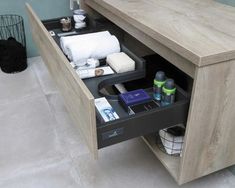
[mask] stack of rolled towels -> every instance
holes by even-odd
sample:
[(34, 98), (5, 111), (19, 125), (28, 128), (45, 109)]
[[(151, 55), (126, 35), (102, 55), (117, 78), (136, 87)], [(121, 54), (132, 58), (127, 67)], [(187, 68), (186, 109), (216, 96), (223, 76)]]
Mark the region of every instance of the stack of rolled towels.
[(60, 38), (60, 44), (63, 51), (66, 54), (70, 61), (72, 61), (78, 64), (81, 62), (81, 67), (84, 62), (84, 60), (91, 58), (97, 59), (101, 59), (105, 58), (110, 54), (116, 53), (120, 52), (120, 44), (117, 38), (113, 35), (112, 35), (107, 31), (103, 31), (101, 32), (91, 33), (87, 34), (71, 36), (63, 37)]

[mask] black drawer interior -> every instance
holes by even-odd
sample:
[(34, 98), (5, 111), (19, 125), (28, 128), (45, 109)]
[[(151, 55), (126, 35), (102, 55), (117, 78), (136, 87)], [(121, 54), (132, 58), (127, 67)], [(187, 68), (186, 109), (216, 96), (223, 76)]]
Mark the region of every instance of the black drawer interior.
[[(144, 89), (151, 97), (153, 94), (152, 88), (154, 76), (157, 70), (162, 70), (166, 72), (167, 76), (171, 77), (175, 79), (172, 75), (175, 75), (184, 81), (186, 77), (178, 71), (171, 68), (163, 62), (157, 60), (152, 57), (144, 57), (148, 62), (145, 70), (145, 60), (132, 53), (129, 49), (122, 45), (120, 48), (136, 62), (136, 70), (127, 73), (117, 74), (83, 80), (84, 82), (95, 98), (97, 98), (105, 96), (120, 117), (120, 119), (106, 123), (101, 123), (97, 118), (97, 126), (98, 148), (101, 148), (133, 138), (149, 134), (170, 126), (182, 123), (186, 123), (187, 119), (189, 103), (189, 96), (181, 87), (177, 86), (176, 98), (176, 102), (170, 106), (160, 107), (147, 112), (143, 112), (133, 115), (129, 115), (122, 107), (117, 98), (118, 93), (113, 86), (114, 84), (123, 83), (128, 91), (136, 89)], [(81, 34), (104, 30), (107, 30), (107, 27), (114, 31), (110, 32), (114, 34), (116, 30), (120, 43), (122, 40), (122, 31), (115, 28), (112, 23), (104, 21), (98, 22), (92, 20), (87, 28), (80, 31), (76, 34)], [(58, 19), (42, 21), (48, 30), (52, 30), (56, 33), (61, 33), (60, 26)], [(107, 87), (114, 89), (112, 94), (103, 94), (101, 90)], [(58, 35), (53, 37), (59, 46), (59, 39)], [(184, 83), (176, 79), (176, 84), (179, 81), (180, 85), (186, 86)]]
[[(133, 138), (146, 135), (155, 132), (159, 131), (161, 129), (174, 125), (182, 123), (186, 123), (187, 119), (188, 110), (189, 102), (187, 94), (179, 88), (177, 88), (176, 102), (173, 105), (162, 107), (157, 108), (147, 112), (142, 112), (131, 116), (125, 111), (123, 109), (118, 100), (108, 100), (112, 106), (116, 111), (120, 117), (120, 119), (106, 123), (102, 124), (97, 123), (98, 147), (100, 148), (115, 144), (116, 143)], [(152, 91), (150, 88), (145, 90), (151, 95)]]
[[(188, 93), (184, 91), (181, 87), (177, 86), (176, 98), (176, 102), (170, 106), (160, 107), (147, 112), (143, 112), (130, 116), (123, 108), (118, 99), (108, 99), (109, 102), (118, 114), (120, 119), (106, 123), (101, 123), (97, 118), (97, 127), (98, 143), (98, 147), (101, 148), (133, 138), (150, 134), (158, 131), (161, 129), (169, 127), (178, 124), (186, 124), (188, 114), (189, 102), (190, 97)], [(151, 96), (153, 96), (153, 91), (152, 87), (155, 74), (158, 69), (158, 65), (156, 62), (153, 66), (149, 66), (147, 61), (146, 69), (146, 73), (145, 77), (136, 80), (128, 81), (123, 83), (127, 90), (129, 91), (137, 89), (144, 89)], [(182, 80), (187, 79), (182, 76), (181, 78)], [(117, 91), (113, 93), (119, 94)], [(166, 71), (167, 77), (168, 76), (167, 72), (169, 71)], [(103, 95), (99, 95), (100, 97)], [(150, 73), (153, 72), (154, 74)]]

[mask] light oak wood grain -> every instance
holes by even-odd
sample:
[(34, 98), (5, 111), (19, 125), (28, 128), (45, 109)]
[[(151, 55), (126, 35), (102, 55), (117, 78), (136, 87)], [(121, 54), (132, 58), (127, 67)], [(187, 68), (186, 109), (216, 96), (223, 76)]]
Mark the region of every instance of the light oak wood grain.
[[(235, 58), (235, 8), (223, 5), (212, 0), (161, 0), (82, 0), (90, 5), (94, 5), (95, 3), (109, 11), (114, 15), (127, 22), (140, 31), (144, 33), (153, 40), (157, 41), (173, 51), (187, 59), (191, 62), (198, 66), (202, 66), (217, 63), (223, 61), (230, 60)], [(103, 14), (97, 7), (96, 10)], [(111, 14), (106, 17), (110, 18)]]
[(180, 162), (180, 157), (174, 157), (166, 154), (162, 151), (159, 148), (157, 144), (156, 146), (156, 136), (154, 135), (143, 136), (142, 138), (144, 141), (156, 156), (161, 162), (164, 166), (169, 172), (176, 181), (178, 181), (179, 172)]
[(64, 55), (43, 25), (32, 9), (29, 4), (26, 4), (29, 17), (32, 34), (33, 38), (48, 69), (59, 89), (64, 99), (69, 113), (82, 133), (92, 154), (97, 158), (98, 152), (97, 139), (96, 124), (95, 113), (94, 98), (88, 89), (70, 65), (68, 61)]
[(151, 49), (156, 52), (174, 65), (180, 69), (193, 78), (195, 73), (195, 65), (176, 53), (152, 38), (145, 32), (142, 31), (132, 24), (127, 20), (122, 18), (122, 13), (114, 14), (109, 10), (100, 5), (103, 3), (96, 3), (96, 1), (92, 0), (86, 0), (86, 5), (88, 5), (113, 22), (124, 30), (131, 35)]
[(194, 86), (192, 95), (187, 127), (184, 149), (180, 170), (179, 183), (181, 184), (229, 166), (235, 164), (235, 96), (235, 60), (231, 61), (209, 66), (198, 68), (194, 83)]

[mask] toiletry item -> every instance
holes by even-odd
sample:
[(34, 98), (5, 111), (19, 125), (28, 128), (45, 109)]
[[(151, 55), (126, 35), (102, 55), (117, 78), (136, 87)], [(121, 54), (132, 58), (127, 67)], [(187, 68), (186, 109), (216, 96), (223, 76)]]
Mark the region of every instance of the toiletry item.
[(84, 22), (77, 22), (79, 23), (75, 23), (75, 29), (81, 29), (86, 27), (86, 23)]
[(76, 70), (76, 72), (79, 76), (82, 79), (95, 77), (107, 75), (114, 74), (114, 72), (109, 66), (105, 66), (103, 67), (96, 68), (94, 69), (80, 70)]
[(71, 66), (76, 70), (82, 70), (93, 69), (99, 66), (100, 64), (98, 59), (91, 58), (89, 59), (88, 59), (83, 62), (82, 61), (82, 65), (81, 67), (81, 62), (77, 63), (79, 62), (70, 62)]
[(128, 92), (123, 84), (116, 84), (113, 86), (115, 86), (117, 90), (121, 93), (125, 93)]
[(67, 32), (71, 30), (72, 28), (71, 19), (68, 17), (64, 18), (63, 17), (60, 21), (61, 25), (61, 29), (63, 32)]
[(175, 102), (175, 97), (176, 89), (175, 84), (173, 79), (167, 79), (162, 89), (162, 96), (161, 105), (164, 106), (172, 104)]
[(142, 112), (146, 111), (150, 111), (151, 110), (159, 107), (159, 106), (154, 100), (150, 100), (152, 101), (141, 103), (142, 104), (132, 105), (128, 107), (128, 111), (129, 115), (131, 115)]
[(85, 15), (86, 14), (85, 10), (81, 9), (77, 9), (73, 11), (73, 14), (76, 15)]
[(107, 64), (111, 66), (117, 73), (122, 73), (130, 71), (134, 71), (135, 69), (135, 61), (131, 59), (128, 55), (123, 52), (119, 52), (121, 53), (114, 53), (107, 56), (106, 60)]
[(123, 93), (119, 95), (119, 100), (122, 105), (126, 111), (128, 111), (128, 107), (132, 105), (134, 105), (146, 102), (151, 100), (151, 97), (142, 89), (137, 89), (139, 90), (134, 90), (129, 92)]
[(84, 21), (86, 17), (83, 15), (73, 15), (74, 20), (76, 23), (80, 23)]
[(61, 33), (57, 33), (58, 38), (59, 37), (63, 37), (67, 36), (68, 38), (68, 36), (72, 37), (69, 35), (75, 35), (78, 33), (75, 31), (70, 31), (72, 32)]
[(155, 100), (159, 102), (161, 101), (162, 95), (162, 88), (166, 81), (166, 77), (164, 72), (162, 71), (158, 71), (155, 76), (153, 90), (153, 95)]
[(95, 105), (97, 113), (98, 116), (97, 116), (101, 122), (107, 122), (112, 121), (120, 118), (119, 117), (118, 115), (107, 100), (106, 99), (105, 97), (101, 97), (103, 98), (99, 98), (95, 99)]
[(53, 37), (56, 35), (54, 31), (50, 30), (52, 31), (49, 31), (49, 34)]
[(76, 9), (78, 10), (74, 10), (73, 13), (74, 13), (73, 18), (75, 22), (75, 29), (81, 29), (86, 27), (86, 13), (85, 11), (81, 9)]

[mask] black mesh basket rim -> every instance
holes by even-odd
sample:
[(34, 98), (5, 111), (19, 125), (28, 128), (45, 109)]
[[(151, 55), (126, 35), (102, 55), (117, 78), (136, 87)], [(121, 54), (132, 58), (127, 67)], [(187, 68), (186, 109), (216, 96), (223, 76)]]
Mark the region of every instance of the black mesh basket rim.
[(16, 25), (24, 22), (23, 17), (19, 15), (13, 14), (7, 14), (3, 15), (0, 15), (0, 19), (3, 19), (11, 17), (13, 18), (17, 18), (16, 22), (14, 19), (15, 23), (7, 25), (1, 25), (1, 21), (0, 24), (0, 28), (4, 27), (8, 27), (15, 26)]
[(184, 141), (176, 141), (176, 136), (172, 136), (173, 138), (173, 140), (170, 140), (165, 137), (165, 136), (167, 132), (168, 131), (163, 129), (162, 131), (164, 131), (164, 136), (160, 136), (159, 134), (159, 137), (165, 141), (173, 143), (180, 144), (184, 143)]
[[(159, 135), (156, 140), (156, 143), (161, 152), (165, 153), (167, 155), (174, 157), (179, 157), (180, 155), (180, 153), (173, 153), (173, 151), (177, 151), (182, 152), (183, 150), (183, 146), (184, 142), (183, 144), (182, 142), (181, 149), (174, 149), (167, 147), (164, 145), (163, 144)], [(172, 153), (168, 153), (166, 152), (166, 148), (169, 149), (173, 150), (172, 151)]]
[[(179, 157), (182, 151), (183, 151), (184, 139), (181, 141), (176, 141), (176, 136), (173, 136), (173, 140), (170, 140), (165, 137), (167, 132), (167, 129), (162, 129), (161, 131), (165, 132), (163, 136), (159, 135), (159, 133), (157, 133), (156, 140), (156, 144), (157, 144), (159, 149), (164, 153), (170, 156)], [(165, 141), (169, 142), (173, 144), (172, 147), (167, 147), (165, 143), (162, 142)], [(180, 144), (180, 149), (176, 149), (174, 148), (173, 150), (174, 144)], [(171, 150), (171, 153), (167, 153), (166, 150), (167, 149)], [(181, 152), (179, 153), (173, 153), (175, 152)], [(184, 128), (185, 130), (185, 127), (181, 127)]]

